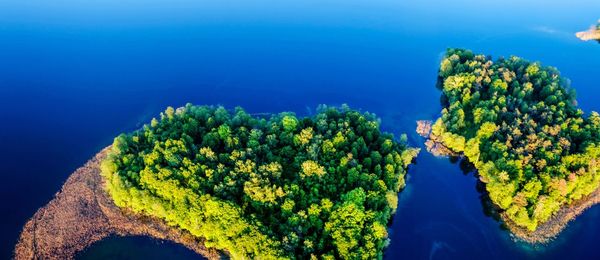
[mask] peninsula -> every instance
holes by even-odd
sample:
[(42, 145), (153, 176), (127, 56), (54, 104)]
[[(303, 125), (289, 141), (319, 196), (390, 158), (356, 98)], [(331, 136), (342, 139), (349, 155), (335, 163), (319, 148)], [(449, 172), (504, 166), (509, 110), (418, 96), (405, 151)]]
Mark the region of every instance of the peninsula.
[(293, 113), (283, 113), (269, 117), (254, 117), (238, 107), (233, 113), (221, 107), (195, 106), (189, 104), (179, 109), (169, 108), (157, 119), (135, 132), (118, 136), (114, 143), (73, 174), (52, 202), (38, 211), (25, 227), (15, 250), (16, 259), (43, 258), (71, 258), (90, 244), (109, 235), (144, 235), (175, 241), (209, 258), (219, 258), (221, 253), (235, 259), (252, 258), (354, 258), (360, 256), (383, 258), (383, 249), (388, 243), (387, 224), (397, 208), (397, 193), (403, 188), (406, 169), (419, 150), (406, 146), (405, 136), (397, 140), (391, 134), (380, 132), (378, 120), (372, 114), (356, 112), (345, 106), (334, 108), (322, 106), (314, 117), (297, 118)]
[(425, 121), (419, 122), (419, 132), (425, 135), (429, 132), (429, 141), (438, 152), (445, 149), (465, 157), (476, 167), (479, 178), (508, 228), (519, 238), (532, 243), (548, 241), (561, 231), (567, 223), (584, 210), (600, 201), (598, 187), (600, 183), (600, 114), (593, 112), (586, 116), (576, 105), (575, 93), (555, 68), (549, 67), (517, 57), (503, 58), (497, 60), (462, 49), (449, 49), (441, 63), (438, 86), (442, 89), (443, 108), (441, 117), (427, 130)]
[(97, 154), (69, 177), (61, 189), (49, 203), (37, 211), (34, 215), (25, 225), (15, 248), (14, 259), (72, 259), (91, 244), (109, 236), (146, 236), (163, 240), (169, 240), (183, 245), (209, 259), (219, 259), (221, 255), (217, 250), (207, 249), (199, 239), (186, 232), (168, 225), (164, 221), (154, 218), (133, 214), (129, 211), (118, 208), (104, 189), (105, 181), (101, 175), (100, 164), (106, 157), (111, 148), (107, 147)]
[(576, 37), (584, 41), (588, 41), (593, 40), (598, 41), (600, 44), (600, 19), (597, 24), (592, 26), (586, 31), (578, 32), (576, 33)]

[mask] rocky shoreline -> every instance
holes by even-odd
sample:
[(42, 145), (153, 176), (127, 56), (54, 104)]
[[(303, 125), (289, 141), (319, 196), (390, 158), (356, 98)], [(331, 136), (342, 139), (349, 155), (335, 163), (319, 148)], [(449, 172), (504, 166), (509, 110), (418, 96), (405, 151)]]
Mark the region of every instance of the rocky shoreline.
[(518, 240), (533, 244), (543, 244), (551, 241), (559, 235), (568, 225), (572, 221), (586, 210), (600, 202), (600, 189), (597, 189), (591, 194), (570, 204), (567, 206), (562, 208), (557, 212), (547, 221), (539, 225), (535, 231), (530, 231), (515, 224), (511, 221), (508, 218), (505, 214), (501, 214), (501, 218), (511, 232), (515, 237)]
[[(575, 36), (584, 41), (588, 41), (592, 40), (599, 41), (600, 43), (600, 28), (599, 30), (597, 26), (592, 26), (589, 30), (585, 31), (577, 32)], [(600, 25), (600, 19), (598, 22), (599, 22)]]
[(432, 121), (428, 120), (418, 120), (417, 123), (417, 133), (422, 137), (426, 138), (425, 146), (427, 151), (437, 157), (456, 157), (461, 156), (445, 146), (442, 141), (440, 137), (435, 135), (431, 134), (432, 125)]
[[(106, 156), (109, 148), (105, 148), (91, 159), (82, 167), (76, 170), (67, 180), (61, 189), (49, 203), (38, 210), (30, 220), (24, 226), (14, 252), (14, 259), (72, 259), (79, 253), (95, 242), (99, 241), (109, 236), (147, 236), (158, 239), (172, 241), (183, 245), (208, 259), (216, 259), (223, 258), (223, 254), (213, 249), (206, 248), (201, 241), (190, 234), (168, 225), (161, 220), (132, 214), (117, 207), (104, 189), (104, 181), (100, 173), (100, 163)], [(553, 239), (575, 218), (589, 208), (600, 203), (600, 188), (595, 192), (567, 206), (562, 208), (533, 232), (518, 226), (508, 219), (505, 214), (500, 213), (501, 219), (516, 239), (532, 244), (545, 243)], [(418, 121), (419, 134), (427, 138), (427, 149), (437, 156), (448, 156), (449, 149), (436, 139), (430, 137), (430, 121)]]
[[(517, 240), (532, 244), (541, 244), (549, 242), (555, 238), (567, 227), (569, 223), (586, 210), (600, 202), (600, 187), (591, 194), (562, 208), (549, 218), (549, 220), (539, 225), (535, 231), (530, 231), (527, 229), (519, 226), (512, 222), (505, 213), (499, 213), (501, 219), (513, 236)], [(417, 132), (422, 136), (426, 138), (426, 143), (427, 150), (435, 156), (460, 156), (444, 146), (439, 137), (431, 135), (431, 121), (421, 120), (417, 122)]]
[(38, 210), (30, 220), (25, 224), (15, 248), (14, 259), (72, 259), (91, 244), (109, 236), (147, 236), (158, 239), (172, 241), (183, 245), (208, 259), (218, 259), (224, 257), (217, 250), (205, 248), (204, 243), (190, 234), (168, 225), (161, 220), (131, 214), (117, 207), (104, 189), (104, 181), (100, 173), (100, 163), (106, 156), (109, 148), (105, 148), (91, 159), (82, 167), (76, 170), (67, 180), (61, 189), (49, 203)]

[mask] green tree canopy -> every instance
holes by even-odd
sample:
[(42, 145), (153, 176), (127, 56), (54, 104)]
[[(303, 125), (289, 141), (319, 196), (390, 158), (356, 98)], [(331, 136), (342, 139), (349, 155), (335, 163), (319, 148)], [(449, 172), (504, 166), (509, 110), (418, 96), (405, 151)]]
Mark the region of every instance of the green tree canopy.
[(485, 184), (491, 200), (516, 224), (534, 231), (540, 223), (547, 221), (558, 209), (596, 190), (600, 182), (600, 116), (593, 111), (587, 118), (576, 106), (574, 90), (569, 87), (568, 81), (561, 77), (557, 69), (543, 66), (536, 62), (530, 62), (519, 57), (501, 58), (495, 61), (483, 55), (475, 55), (469, 50), (449, 49), (440, 65), (439, 78), (445, 103), (441, 118), (433, 125), (432, 133), (440, 137), (446, 146), (456, 152), (463, 152), (478, 170), (479, 177)]
[(382, 252), (387, 240), (386, 226), (398, 203), (397, 194), (403, 186), (407, 166), (418, 152), (389, 134), (380, 132), (376, 118), (371, 114), (354, 111), (345, 106), (341, 109), (322, 107), (314, 117), (298, 118), (291, 113), (284, 113), (267, 118), (253, 117), (238, 107), (233, 113), (221, 107), (187, 105), (178, 109), (168, 108), (159, 119), (154, 119), (140, 130), (116, 138), (108, 157), (102, 164), (103, 175), (107, 180), (107, 189), (117, 205), (141, 214), (154, 216), (205, 240), (206, 246), (226, 251), (234, 258), (382, 258)]

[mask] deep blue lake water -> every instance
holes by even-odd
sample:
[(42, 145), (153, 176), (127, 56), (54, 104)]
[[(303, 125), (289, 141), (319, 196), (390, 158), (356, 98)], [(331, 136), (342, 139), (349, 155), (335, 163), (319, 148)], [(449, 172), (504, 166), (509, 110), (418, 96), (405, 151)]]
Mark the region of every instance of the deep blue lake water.
[[(57, 192), (68, 176), (120, 133), (138, 128), (168, 106), (181, 106), (188, 102), (196, 104), (220, 104), (228, 107), (241, 106), (250, 112), (294, 111), (300, 115), (309, 115), (318, 104), (338, 105), (346, 103), (355, 108), (376, 113), (382, 120), (383, 129), (397, 135), (408, 133), (410, 145), (422, 147), (423, 140), (414, 133), (416, 119), (434, 119), (440, 111), (439, 96), (435, 83), (440, 58), (447, 47), (461, 47), (498, 57), (514, 54), (559, 68), (577, 90), (579, 103), (585, 111), (600, 110), (600, 44), (576, 40), (573, 32), (586, 29), (600, 17), (600, 0), (578, 0), (485, 1), (477, 0), (441, 1), (426, 0), (418, 1), (274, 1), (110, 0), (76, 1), (2, 0), (0, 4), (0, 178), (0, 259), (10, 258), (22, 225)], [(434, 157), (423, 151), (410, 169), (406, 190), (400, 194), (400, 205), (390, 229), (391, 242), (385, 258), (428, 259), (600, 259), (600, 206), (589, 209), (550, 245), (533, 247), (514, 242), (493, 218), (486, 215), (472, 174), (464, 174), (457, 163)], [(80, 256), (84, 259), (128, 258), (151, 259), (186, 259), (195, 257), (190, 251), (180, 246), (144, 238), (111, 238), (96, 244)]]

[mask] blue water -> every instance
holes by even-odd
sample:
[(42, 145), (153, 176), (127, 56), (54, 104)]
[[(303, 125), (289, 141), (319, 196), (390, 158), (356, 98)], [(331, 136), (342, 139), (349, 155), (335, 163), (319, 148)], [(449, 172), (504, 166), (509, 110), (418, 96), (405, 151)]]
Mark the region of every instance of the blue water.
[[(396, 134), (409, 133), (410, 144), (422, 147), (422, 140), (414, 134), (415, 120), (435, 118), (440, 110), (439, 93), (435, 86), (437, 66), (446, 47), (461, 47), (496, 56), (514, 54), (558, 67), (577, 90), (579, 103), (585, 111), (600, 110), (598, 79), (600, 72), (600, 44), (576, 40), (572, 33), (587, 28), (599, 18), (600, 2), (596, 0), (461, 1), (356, 1), (352, 0), (302, 1), (94, 0), (90, 1), (60, 0), (2, 0), (0, 4), (0, 196), (0, 258), (10, 258), (21, 227), (35, 211), (50, 200), (70, 173), (112, 140), (116, 134), (138, 128), (167, 106), (180, 106), (186, 103), (242, 106), (251, 112), (294, 111), (301, 115), (309, 115), (318, 104), (348, 104), (352, 107), (376, 113), (383, 121), (383, 128)], [(391, 243), (385, 258), (432, 259), (464, 258), (513, 259), (530, 258), (600, 259), (599, 207), (592, 208), (579, 218), (552, 244), (535, 248), (514, 242), (492, 217), (486, 216), (473, 176), (462, 172), (459, 165), (423, 152), (410, 170), (407, 188), (400, 196), (400, 206), (390, 230)], [(190, 258), (190, 252), (180, 246), (139, 238), (112, 238), (97, 244), (82, 254), (81, 258), (130, 257), (152, 255), (180, 259)]]
[(113, 260), (125, 259), (148, 260), (181, 259), (199, 259), (200, 257), (195, 252), (171, 242), (152, 239), (147, 237), (109, 237), (94, 244), (75, 257), (80, 260), (104, 260), (108, 259)]

